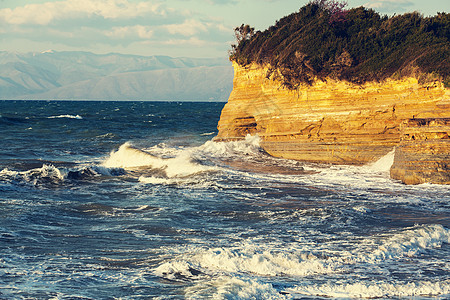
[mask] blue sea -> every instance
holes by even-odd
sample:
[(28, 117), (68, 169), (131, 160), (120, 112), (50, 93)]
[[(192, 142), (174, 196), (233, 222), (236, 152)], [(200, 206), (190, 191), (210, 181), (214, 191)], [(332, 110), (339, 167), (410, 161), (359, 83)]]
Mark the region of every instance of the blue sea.
[(0, 299), (450, 299), (450, 187), (429, 184), (406, 186), (388, 177), (393, 153), (367, 166), (333, 166), (298, 162), (270, 157), (262, 150), (258, 136), (248, 136), (244, 141), (213, 142), (223, 103), (169, 102), (108, 102), (0, 101)]

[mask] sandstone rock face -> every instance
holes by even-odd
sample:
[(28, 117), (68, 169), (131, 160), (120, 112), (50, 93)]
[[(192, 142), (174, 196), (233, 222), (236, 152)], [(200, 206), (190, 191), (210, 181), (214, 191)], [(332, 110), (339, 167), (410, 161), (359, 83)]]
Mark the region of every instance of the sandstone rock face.
[(398, 179), (407, 184), (417, 184), (429, 182), (443, 184), (450, 184), (450, 118), (442, 118), (440, 119), (415, 119), (405, 120), (401, 125), (402, 136), (401, 141), (395, 152), (394, 163), (391, 169), (391, 178)]
[(248, 134), (258, 134), (262, 139), (262, 147), (273, 156), (304, 161), (337, 164), (349, 164), (360, 165), (376, 160), (389, 152), (398, 145), (403, 135), (400, 126), (405, 119), (450, 118), (450, 90), (445, 88), (440, 82), (422, 85), (414, 78), (398, 80), (390, 80), (380, 83), (368, 83), (361, 86), (349, 83), (330, 80), (326, 82), (318, 81), (311, 86), (303, 86), (294, 91), (285, 89), (279, 81), (266, 77), (268, 69), (253, 65), (245, 67), (234, 64), (234, 86), (228, 102), (223, 109), (218, 126), (219, 131), (216, 141), (243, 139)]

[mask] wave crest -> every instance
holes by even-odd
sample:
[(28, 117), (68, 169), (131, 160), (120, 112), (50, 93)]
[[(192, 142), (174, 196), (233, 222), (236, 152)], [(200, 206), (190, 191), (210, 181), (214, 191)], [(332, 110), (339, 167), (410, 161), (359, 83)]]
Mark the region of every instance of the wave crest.
[(72, 119), (76, 119), (80, 120), (83, 119), (80, 115), (76, 114), (78, 115), (74, 115), (64, 114), (66, 115), (63, 115), (51, 116), (47, 118), (50, 119), (65, 118)]
[(66, 174), (56, 167), (51, 165), (44, 164), (41, 168), (37, 168), (22, 172), (9, 170), (10, 169), (3, 169), (0, 173), (0, 179), (7, 181), (18, 182), (25, 182), (33, 184), (31, 185), (52, 184), (57, 184), (61, 183), (64, 179)]
[[(116, 151), (111, 152), (110, 156), (102, 165), (109, 168), (123, 168), (128, 169), (132, 168), (155, 169), (162, 171), (168, 178), (185, 177), (199, 173), (216, 170), (215, 168), (202, 165), (194, 161), (190, 150), (182, 151), (172, 158), (161, 158), (151, 154), (148, 152), (134, 147), (129, 143), (125, 143)], [(145, 176), (141, 176), (140, 182), (146, 182), (152, 180)]]

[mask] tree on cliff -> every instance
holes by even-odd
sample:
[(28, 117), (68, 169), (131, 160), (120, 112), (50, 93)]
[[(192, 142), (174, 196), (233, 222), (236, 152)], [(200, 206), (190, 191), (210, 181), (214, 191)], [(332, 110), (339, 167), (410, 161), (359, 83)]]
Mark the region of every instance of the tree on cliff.
[(389, 17), (380, 15), (373, 10), (362, 7), (345, 10), (345, 4), (334, 0), (313, 0), (298, 11), (281, 19), (264, 31), (253, 31), (243, 25), (237, 28), (237, 44), (231, 46), (230, 59), (241, 65), (253, 63), (271, 66), (268, 76), (274, 75), (280, 79), (286, 87), (293, 89), (304, 83), (312, 84), (313, 80), (331, 78), (358, 83), (375, 80), (380, 81), (390, 77), (416, 76), (422, 81), (439, 79), (450, 86), (450, 13), (439, 13), (435, 16), (425, 18), (417, 12)]
[(230, 53), (230, 60), (237, 50), (237, 46), (242, 43), (243, 43), (248, 40), (249, 40), (253, 37), (255, 28), (247, 24), (248, 25), (241, 24), (241, 26), (234, 29), (235, 39), (236, 37), (237, 44), (233, 44), (231, 45), (232, 49)]
[(335, 0), (313, 0), (309, 3), (316, 5), (330, 14), (330, 18), (329, 22), (332, 23), (336, 23), (345, 21), (345, 18), (347, 14), (347, 10), (344, 8), (348, 5), (347, 1), (342, 2)]

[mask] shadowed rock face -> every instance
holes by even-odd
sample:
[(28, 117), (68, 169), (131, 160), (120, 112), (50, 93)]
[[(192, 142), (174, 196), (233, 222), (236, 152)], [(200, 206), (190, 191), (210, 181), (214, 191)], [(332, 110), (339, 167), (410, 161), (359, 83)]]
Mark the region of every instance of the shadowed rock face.
[[(247, 134), (258, 134), (262, 140), (261, 144), (265, 151), (274, 156), (303, 161), (336, 164), (346, 164), (361, 165), (376, 160), (385, 155), (397, 146), (400, 150), (406, 142), (405, 126), (401, 125), (406, 119), (441, 119), (450, 118), (450, 90), (443, 87), (440, 82), (421, 84), (414, 77), (398, 80), (388, 80), (381, 83), (371, 82), (361, 86), (345, 82), (330, 80), (326, 82), (318, 81), (310, 86), (304, 86), (294, 91), (283, 88), (280, 82), (266, 77), (268, 69), (252, 65), (245, 67), (234, 64), (235, 73), (233, 90), (227, 103), (222, 112), (218, 126), (219, 132), (215, 140), (220, 141), (243, 139)], [(449, 144), (442, 144), (443, 153)], [(407, 134), (413, 134), (415, 129), (411, 128), (412, 132)], [(411, 144), (417, 143), (412, 139)], [(393, 174), (397, 174), (394, 168)], [(399, 176), (394, 177), (402, 180)]]
[(439, 118), (429, 119), (415, 119), (405, 120), (401, 125), (402, 136), (400, 144), (397, 146), (394, 159), (394, 163), (391, 169), (391, 178), (398, 179), (407, 184), (418, 184), (428, 182), (442, 184), (450, 184), (450, 118)]

